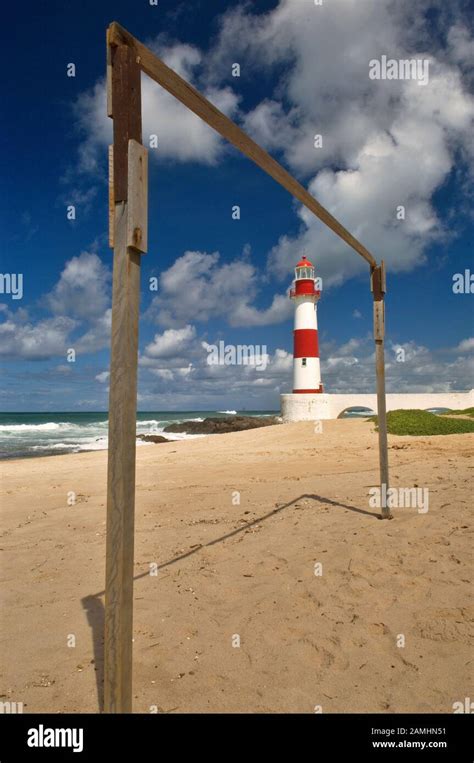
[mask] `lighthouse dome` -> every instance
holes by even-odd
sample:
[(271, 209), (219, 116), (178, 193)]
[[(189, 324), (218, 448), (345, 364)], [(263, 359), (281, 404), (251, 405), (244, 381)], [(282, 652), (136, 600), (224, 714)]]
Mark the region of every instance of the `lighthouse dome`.
[(302, 297), (312, 297), (316, 302), (319, 298), (320, 292), (316, 287), (315, 269), (311, 261), (310, 262), (304, 254), (301, 259), (297, 264), (295, 268), (294, 284), (290, 291), (289, 295), (291, 299)]
[(297, 264), (295, 268), (295, 280), (308, 279), (315, 279), (315, 271), (312, 262), (307, 259), (304, 254), (301, 259)]
[(297, 268), (302, 267), (314, 267), (312, 263), (307, 259), (305, 255), (303, 255), (301, 260), (298, 262), (296, 266)]

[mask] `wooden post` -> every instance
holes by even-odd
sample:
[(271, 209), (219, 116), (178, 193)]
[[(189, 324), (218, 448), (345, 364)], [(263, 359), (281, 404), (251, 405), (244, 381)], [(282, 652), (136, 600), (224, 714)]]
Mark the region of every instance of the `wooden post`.
[[(379, 453), (381, 496), (386, 496), (389, 487), (389, 475), (386, 407), (385, 376), (384, 346), (385, 326), (385, 316), (384, 295), (386, 291), (385, 272), (384, 261), (380, 265), (372, 269), (371, 278), (371, 286), (374, 302), (374, 329), (376, 372), (378, 425)], [(381, 519), (392, 519), (389, 507), (381, 505)]]
[[(132, 638), (133, 604), (134, 524), (137, 379), (139, 299), (140, 283), (140, 252), (128, 242), (130, 225), (129, 194), (143, 198), (131, 185), (139, 181), (143, 167), (135, 171), (137, 152), (130, 151), (130, 144), (141, 143), (141, 115), (140, 70), (129, 47), (121, 44), (108, 50), (109, 91), (113, 100), (108, 109), (114, 120), (113, 173), (113, 188), (110, 196), (114, 203), (114, 248), (109, 415), (105, 612), (104, 681), (104, 708), (106, 713), (126, 713), (132, 710)], [(147, 240), (143, 230), (139, 238)]]

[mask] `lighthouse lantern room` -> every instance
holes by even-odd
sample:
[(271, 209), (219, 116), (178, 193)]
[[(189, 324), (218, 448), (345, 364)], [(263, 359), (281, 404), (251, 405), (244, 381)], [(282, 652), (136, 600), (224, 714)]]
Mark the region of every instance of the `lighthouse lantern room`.
[(293, 393), (310, 394), (323, 393), (320, 368), (317, 320), (317, 303), (321, 293), (316, 287), (315, 270), (313, 264), (303, 255), (301, 260), (296, 265), (294, 283), (289, 295), (295, 304), (293, 370)]

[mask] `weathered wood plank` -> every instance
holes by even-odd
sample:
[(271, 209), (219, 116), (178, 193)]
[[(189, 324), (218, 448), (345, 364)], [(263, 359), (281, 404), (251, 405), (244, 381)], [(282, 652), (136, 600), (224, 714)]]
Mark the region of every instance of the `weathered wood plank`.
[(115, 211), (114, 186), (113, 161), (114, 150), (113, 146), (109, 146), (108, 151), (108, 201), (109, 223), (109, 247), (114, 248)]
[[(376, 365), (377, 397), (377, 412), (378, 428), (379, 450), (379, 463), (380, 473), (381, 495), (384, 494), (383, 484), (388, 492), (389, 486), (389, 474), (388, 451), (386, 403), (385, 385), (384, 341), (376, 341), (375, 345)], [(381, 512), (382, 519), (388, 519), (392, 518), (390, 508), (382, 505)]]
[(110, 375), (107, 509), (104, 682), (104, 710), (109, 713), (126, 713), (132, 710), (132, 647), (135, 484), (137, 374), (140, 282), (140, 254), (127, 246), (128, 224), (128, 155), (129, 141), (141, 141), (141, 73), (128, 46), (121, 46), (111, 49), (114, 138), (112, 169), (112, 190), (114, 205), (114, 252)]
[(380, 300), (374, 301), (373, 309), (374, 327), (374, 339), (377, 341), (383, 341), (385, 333), (384, 314), (385, 310), (384, 305), (384, 300), (382, 299)]
[(107, 713), (131, 713), (132, 683), (133, 568), (134, 543), (137, 373), (140, 278), (140, 255), (127, 247), (127, 203), (121, 202), (115, 207), (115, 240), (113, 282), (111, 348), (109, 405), (106, 553), (105, 640), (104, 663), (104, 708)]
[(381, 265), (373, 268), (371, 272), (371, 290), (373, 294), (373, 298), (377, 301), (383, 299), (383, 296), (386, 291), (386, 285), (385, 266), (383, 260)]
[[(373, 270), (371, 276), (371, 286), (374, 301), (373, 306), (376, 373), (377, 401), (379, 460), (381, 491), (381, 495), (386, 494), (381, 486), (385, 485), (387, 491), (389, 487), (389, 471), (386, 403), (384, 347), (385, 329), (385, 310), (384, 295), (386, 291), (385, 266), (383, 262)], [(381, 515), (384, 520), (392, 518), (390, 508), (382, 505)]]
[(113, 66), (112, 76), (114, 140), (114, 190), (115, 202), (127, 201), (128, 149), (128, 142), (131, 138), (141, 142), (142, 138), (141, 125), (141, 75), (139, 67), (136, 63), (132, 50), (126, 45), (121, 45), (113, 49)]
[(112, 85), (112, 55), (113, 49), (109, 42), (110, 34), (110, 28), (108, 28), (106, 34), (106, 86), (107, 108), (107, 115), (112, 118), (113, 116), (113, 108)]
[(127, 245), (142, 253), (147, 253), (148, 241), (147, 237), (148, 217), (148, 152), (141, 144), (134, 140), (130, 140), (128, 148), (128, 211), (127, 234)]
[(198, 116), (278, 182), (368, 262), (373, 266), (377, 264), (371, 253), (294, 178), (274, 159), (242, 130), (193, 87), (170, 68), (146, 47), (115, 21), (110, 26), (109, 43), (118, 49), (124, 45), (129, 46), (133, 52), (135, 60), (143, 71), (173, 95)]

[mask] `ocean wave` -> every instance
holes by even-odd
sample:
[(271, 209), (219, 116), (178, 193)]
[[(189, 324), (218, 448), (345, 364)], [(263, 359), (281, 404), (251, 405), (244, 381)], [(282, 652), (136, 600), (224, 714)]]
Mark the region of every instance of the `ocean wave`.
[(59, 442), (57, 443), (51, 442), (47, 444), (33, 445), (30, 446), (30, 450), (37, 451), (50, 451), (61, 450), (71, 452), (77, 452), (95, 450), (102, 450), (107, 449), (108, 445), (107, 438), (96, 438), (95, 440), (84, 442)]
[(233, 410), (224, 410), (222, 411), (217, 411), (217, 413), (219, 413), (231, 415), (236, 415), (237, 413), (237, 411)]
[(56, 423), (52, 422), (40, 424), (14, 424), (10, 425), (8, 424), (0, 425), (0, 431), (9, 431), (13, 432), (16, 431), (20, 432), (35, 431), (54, 431), (77, 428), (78, 425), (66, 422)]
[[(54, 442), (32, 445), (29, 446), (28, 451), (47, 453), (57, 452), (72, 453), (106, 450), (108, 447), (108, 437), (96, 437), (96, 438), (78, 442)], [(166, 433), (167, 439), (174, 441), (192, 439), (203, 437), (206, 435), (197, 435), (182, 433)], [(137, 439), (136, 442), (137, 447), (154, 445), (153, 442)]]
[(52, 443), (45, 445), (34, 445), (30, 446), (30, 450), (35, 451), (46, 451), (63, 450), (67, 450), (77, 452), (81, 449), (79, 445), (68, 443), (61, 443)]
[(205, 420), (199, 417), (189, 418), (184, 417), (181, 419), (168, 419), (144, 421), (137, 420), (137, 429), (140, 434), (160, 434), (162, 433), (167, 434), (163, 429), (170, 424), (181, 423), (185, 421), (203, 422)]
[(170, 441), (187, 440), (199, 438), (208, 436), (205, 434), (188, 434), (184, 432), (182, 433), (174, 433), (164, 432), (164, 436)]
[(78, 452), (82, 451), (101, 450), (106, 450), (108, 447), (108, 437), (100, 437), (93, 440), (94, 441), (84, 442), (77, 444)]

